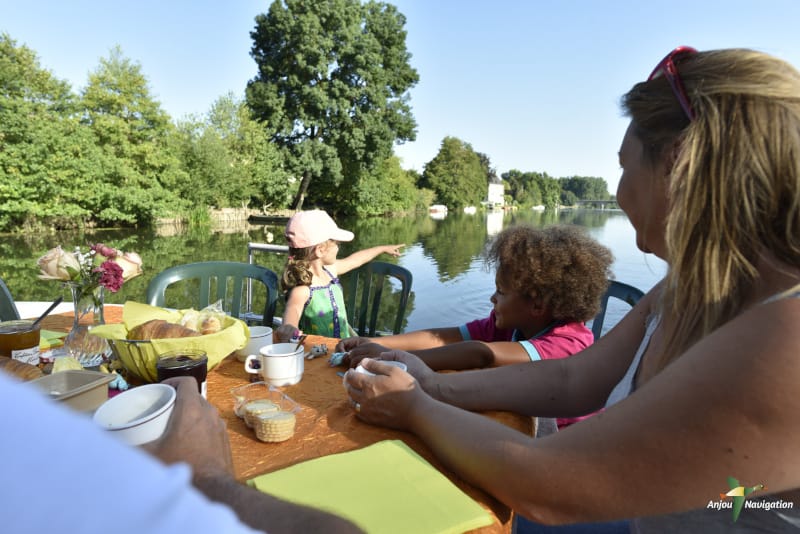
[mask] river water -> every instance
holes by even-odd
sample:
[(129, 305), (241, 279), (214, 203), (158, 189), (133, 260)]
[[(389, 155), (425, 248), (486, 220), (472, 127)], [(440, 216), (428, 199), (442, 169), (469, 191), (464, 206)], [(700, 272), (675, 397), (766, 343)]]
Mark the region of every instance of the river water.
[[(472, 254), (467, 264), (456, 272), (442, 270), (435, 254), (428, 253), (422, 244), (415, 242), (398, 262), (414, 273), (415, 308), (408, 318), (407, 330), (421, 329), (431, 325), (459, 325), (473, 318), (486, 316), (491, 309), (490, 297), (494, 290), (494, 272), (487, 271), (483, 257), (479, 254)], [(611, 249), (615, 259), (612, 269), (616, 279), (647, 291), (663, 277), (666, 271), (666, 264), (655, 256), (642, 254), (635, 245), (635, 232), (626, 215), (620, 211), (582, 211), (561, 211), (557, 214), (530, 212), (476, 214), (472, 217), (458, 216), (459, 225), (485, 225), (487, 238), (516, 222), (527, 222), (537, 225), (564, 223), (585, 226), (593, 237)], [(604, 327), (604, 333), (621, 318), (630, 307), (611, 299)], [(454, 236), (453, 245), (458, 248), (459, 238)]]
[[(615, 258), (613, 269), (615, 278), (646, 291), (662, 278), (666, 270), (665, 264), (654, 256), (641, 253), (635, 246), (635, 232), (623, 212), (610, 210), (563, 210), (557, 212), (517, 211), (473, 214), (451, 213), (439, 220), (426, 215), (407, 217), (337, 220), (341, 227), (354, 231), (356, 238), (352, 243), (342, 244), (340, 257), (359, 249), (381, 244), (406, 243), (405, 253), (398, 259), (380, 258), (389, 261), (395, 261), (412, 272), (414, 278), (405, 331), (429, 327), (460, 325), (471, 319), (486, 316), (491, 308), (490, 297), (494, 289), (494, 273), (486, 269), (483, 252), (487, 240), (508, 225), (524, 222), (539, 226), (561, 223), (584, 226), (592, 236), (611, 249)], [(96, 242), (104, 242), (114, 247), (138, 252), (143, 258), (145, 275), (127, 282), (119, 293), (106, 295), (106, 302), (123, 303), (126, 299), (144, 301), (147, 284), (154, 275), (171, 265), (208, 260), (247, 261), (247, 242), (285, 243), (281, 226), (250, 226), (239, 229), (178, 231), (163, 228), (157, 231), (132, 229), (98, 230), (91, 233), (59, 233), (0, 237), (0, 273), (16, 300), (51, 300), (60, 294), (69, 295), (57, 282), (38, 280), (35, 260), (48, 249), (61, 244), (65, 249)], [(284, 258), (270, 254), (258, 254), (256, 260), (281, 274)], [(610, 305), (605, 326), (611, 326), (625, 313), (626, 305)]]

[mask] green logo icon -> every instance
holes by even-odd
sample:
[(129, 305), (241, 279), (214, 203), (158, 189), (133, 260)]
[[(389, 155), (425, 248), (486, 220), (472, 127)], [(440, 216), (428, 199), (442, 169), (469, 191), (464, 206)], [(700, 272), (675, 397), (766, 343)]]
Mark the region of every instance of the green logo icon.
[(745, 502), (745, 497), (754, 492), (765, 490), (766, 488), (762, 483), (751, 487), (743, 487), (735, 477), (728, 477), (727, 480), (730, 491), (720, 494), (720, 499), (724, 500), (728, 497), (732, 497), (733, 501), (733, 507), (732, 511), (733, 515), (733, 522), (736, 522), (740, 514)]

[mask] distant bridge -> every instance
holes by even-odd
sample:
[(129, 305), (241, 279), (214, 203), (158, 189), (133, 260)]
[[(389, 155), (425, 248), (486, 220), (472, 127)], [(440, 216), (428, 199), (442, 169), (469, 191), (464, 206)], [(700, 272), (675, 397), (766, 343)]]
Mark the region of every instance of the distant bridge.
[(577, 203), (578, 206), (602, 210), (607, 209), (620, 209), (618, 204), (616, 200), (611, 199), (609, 200), (578, 200)]

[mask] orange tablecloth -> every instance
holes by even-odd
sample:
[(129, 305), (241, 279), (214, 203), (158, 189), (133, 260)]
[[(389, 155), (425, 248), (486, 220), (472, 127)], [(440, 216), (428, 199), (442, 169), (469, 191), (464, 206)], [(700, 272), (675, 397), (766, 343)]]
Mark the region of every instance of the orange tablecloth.
[[(326, 356), (305, 361), (305, 370), (301, 383), (280, 389), (302, 407), (297, 416), (297, 423), (294, 437), (283, 443), (265, 443), (258, 440), (253, 432), (234, 413), (231, 389), (249, 383), (251, 375), (244, 371), (243, 365), (233, 354), (221, 362), (207, 377), (208, 399), (219, 411), (221, 417), (226, 421), (233, 455), (235, 475), (241, 481), (318, 457), (358, 449), (382, 440), (401, 439), (468, 494), (493, 514), (494, 524), (475, 532), (510, 532), (512, 514), (509, 508), (481, 490), (468, 484), (441, 464), (421, 441), (412, 434), (369, 425), (357, 419), (349, 404), (337, 372), (344, 369), (329, 367)], [(533, 419), (507, 413), (493, 412), (486, 415), (529, 435), (533, 433)], [(68, 330), (73, 322), (70, 313), (47, 317), (44, 327), (53, 330)], [(307, 348), (319, 344), (326, 344), (332, 354), (337, 340), (310, 335), (304, 343)], [(121, 321), (121, 308), (106, 307), (105, 318), (108, 323)]]

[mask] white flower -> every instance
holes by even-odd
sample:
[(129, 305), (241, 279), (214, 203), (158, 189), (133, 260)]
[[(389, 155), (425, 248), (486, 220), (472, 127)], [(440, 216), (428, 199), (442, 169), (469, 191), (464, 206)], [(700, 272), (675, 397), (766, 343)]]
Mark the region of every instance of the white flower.
[(143, 273), (142, 266), (142, 259), (136, 252), (125, 252), (120, 256), (118, 255), (114, 260), (123, 270), (122, 278), (126, 281)]
[(74, 254), (65, 251), (59, 246), (52, 249), (38, 259), (37, 264), (41, 271), (39, 279), (68, 281), (79, 275), (81, 270), (81, 266)]

